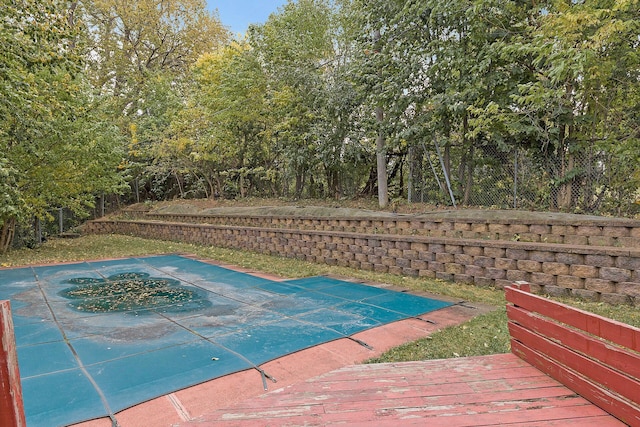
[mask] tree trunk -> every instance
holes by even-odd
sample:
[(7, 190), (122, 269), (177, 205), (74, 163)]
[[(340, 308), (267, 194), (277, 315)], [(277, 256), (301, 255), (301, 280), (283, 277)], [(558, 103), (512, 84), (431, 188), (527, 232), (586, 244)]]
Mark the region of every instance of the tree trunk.
[[(388, 204), (388, 189), (386, 165), (386, 145), (384, 133), (382, 127), (384, 119), (384, 109), (379, 105), (375, 110), (376, 116), (376, 120), (379, 126), (378, 133), (376, 140), (376, 154), (377, 174), (378, 190), (379, 208), (385, 208)], [(374, 42), (378, 42), (380, 40), (381, 34), (380, 30), (376, 29), (374, 32)]]
[(466, 162), (466, 171), (464, 191), (463, 202), (464, 205), (468, 205), (470, 200), (474, 179), (474, 171), (475, 167), (474, 154), (474, 147), (472, 144), (469, 149), (469, 155)]
[(0, 229), (0, 254), (6, 253), (10, 246), (13, 240), (15, 234), (16, 220), (14, 216), (9, 218), (5, 218)]
[(375, 191), (377, 175), (376, 172), (376, 168), (372, 166), (369, 173), (369, 177), (364, 187), (360, 192), (360, 195), (367, 196), (373, 196)]
[(377, 178), (378, 184), (378, 190), (379, 208), (385, 208), (388, 204), (388, 194), (386, 162), (386, 147), (384, 134), (382, 129), (382, 124), (384, 117), (384, 115), (382, 107), (376, 107), (376, 118), (380, 127), (376, 141)]
[(179, 175), (177, 171), (174, 170), (173, 173), (174, 173), (174, 177), (176, 181), (177, 185), (179, 189), (180, 194), (180, 198), (184, 198), (185, 196), (181, 180)]
[(294, 197), (297, 199), (301, 198), (305, 183), (306, 179), (306, 175), (303, 167), (300, 166), (296, 168), (295, 186), (295, 190)]
[(562, 180), (558, 190), (558, 208), (565, 211), (572, 208), (572, 201), (573, 199), (572, 194), (574, 179), (575, 178), (567, 179), (567, 175), (573, 172), (575, 160), (574, 155), (568, 151), (561, 161), (562, 163), (561, 174)]

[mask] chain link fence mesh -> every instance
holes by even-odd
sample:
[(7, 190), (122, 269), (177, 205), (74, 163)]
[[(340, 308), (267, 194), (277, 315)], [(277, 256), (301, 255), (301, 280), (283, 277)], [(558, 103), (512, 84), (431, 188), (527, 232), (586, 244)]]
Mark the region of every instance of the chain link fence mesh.
[(468, 148), (440, 146), (436, 143), (410, 148), (409, 157), (410, 178), (408, 196), (409, 201), (439, 205), (544, 211), (555, 211), (586, 214), (634, 217), (640, 214), (640, 189), (632, 184), (629, 179), (633, 171), (618, 170), (606, 153), (592, 148), (574, 153), (545, 153), (538, 150), (515, 149), (507, 151), (492, 145)]

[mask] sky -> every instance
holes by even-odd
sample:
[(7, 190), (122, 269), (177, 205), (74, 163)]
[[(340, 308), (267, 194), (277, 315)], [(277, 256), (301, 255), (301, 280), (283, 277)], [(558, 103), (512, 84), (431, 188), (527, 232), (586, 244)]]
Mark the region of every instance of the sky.
[(207, 0), (207, 5), (210, 10), (218, 9), (220, 18), (224, 25), (230, 27), (234, 35), (238, 33), (244, 34), (248, 28), (249, 24), (258, 23), (264, 23), (270, 14), (277, 11), (278, 7), (286, 4), (287, 0)]

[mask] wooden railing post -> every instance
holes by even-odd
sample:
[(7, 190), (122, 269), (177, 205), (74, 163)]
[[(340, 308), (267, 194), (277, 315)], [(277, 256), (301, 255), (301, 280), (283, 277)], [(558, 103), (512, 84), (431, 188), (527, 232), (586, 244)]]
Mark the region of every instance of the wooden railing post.
[(0, 340), (1, 344), (0, 349), (0, 426), (7, 427), (26, 427), (26, 422), (25, 418), (17, 356), (16, 345), (11, 314), (10, 302), (5, 300), (0, 302)]
[(531, 292), (531, 287), (529, 283), (525, 281), (515, 281), (511, 286), (521, 290), (525, 292)]

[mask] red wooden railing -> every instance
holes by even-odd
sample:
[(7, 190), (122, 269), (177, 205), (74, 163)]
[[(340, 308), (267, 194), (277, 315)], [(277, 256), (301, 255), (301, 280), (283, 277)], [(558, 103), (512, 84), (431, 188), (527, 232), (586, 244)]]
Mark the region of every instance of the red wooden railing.
[(632, 426), (640, 426), (640, 329), (531, 294), (527, 284), (518, 284), (506, 288), (507, 308), (512, 352), (518, 356), (625, 423)]
[(0, 426), (5, 427), (25, 427), (26, 425), (22, 396), (15, 340), (10, 305), (9, 301), (0, 301), (0, 340), (1, 344), (0, 349)]

